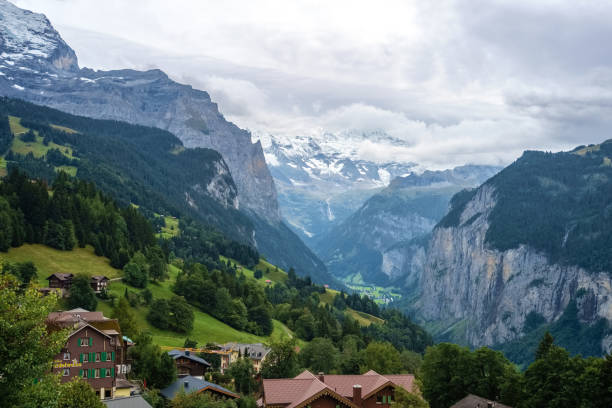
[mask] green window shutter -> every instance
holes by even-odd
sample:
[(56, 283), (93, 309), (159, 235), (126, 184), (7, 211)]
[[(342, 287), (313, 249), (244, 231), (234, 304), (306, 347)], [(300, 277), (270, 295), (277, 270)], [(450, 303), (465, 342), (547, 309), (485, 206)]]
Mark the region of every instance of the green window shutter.
[(82, 379), (83, 377), (83, 369), (80, 369), (79, 371), (79, 375)]
[(115, 369), (113, 366), (111, 369), (111, 375), (110, 375), (113, 379), (115, 376)]
[(106, 361), (107, 353), (105, 352), (101, 352), (101, 361)]
[(113, 350), (111, 353), (111, 361), (113, 361), (114, 363), (115, 359), (115, 353)]
[(91, 368), (93, 369), (90, 369), (89, 377), (92, 378), (96, 377), (95, 376), (95, 369)]
[(382, 396), (382, 403), (385, 404), (386, 402), (386, 396)]
[(80, 346), (81, 346), (81, 338), (78, 338), (77, 341), (77, 345)]
[(100, 368), (100, 378), (105, 378), (105, 368)]
[(93, 344), (93, 339), (91, 336), (89, 339), (89, 346), (92, 346)]

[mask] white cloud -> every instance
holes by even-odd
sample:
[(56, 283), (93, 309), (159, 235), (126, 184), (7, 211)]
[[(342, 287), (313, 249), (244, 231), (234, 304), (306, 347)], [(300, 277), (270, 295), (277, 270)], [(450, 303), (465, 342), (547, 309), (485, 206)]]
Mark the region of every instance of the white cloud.
[(95, 2), (87, 0), (16, 0), (19, 6), (46, 13), (77, 53), (82, 65), (105, 69), (126, 67), (140, 69), (159, 67), (175, 79), (209, 91), (223, 113), (241, 127), (288, 136), (382, 130), (391, 138), (355, 139), (354, 152), (376, 161), (397, 160), (413, 161), (437, 168), (466, 163), (508, 163), (526, 149), (560, 150), (580, 144), (598, 142), (608, 137), (612, 107), (612, 54), (605, 48), (612, 33), (612, 4), (604, 2), (474, 0), (469, 2), (446, 0), (434, 2), (391, 0), (383, 2), (306, 0), (220, 1), (111, 0)]

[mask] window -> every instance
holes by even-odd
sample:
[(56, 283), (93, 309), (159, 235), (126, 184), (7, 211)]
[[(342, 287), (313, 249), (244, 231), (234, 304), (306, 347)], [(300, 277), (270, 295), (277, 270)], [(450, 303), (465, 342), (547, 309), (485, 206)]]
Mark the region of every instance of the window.
[(86, 337), (83, 337), (78, 339), (78, 345), (82, 347), (88, 347), (86, 346), (90, 345), (90, 339)]
[(95, 361), (97, 362), (101, 361), (101, 356), (100, 352), (96, 352), (98, 353), (95, 353)]
[(70, 354), (69, 352), (65, 352), (64, 354), (63, 352), (63, 360), (70, 360)]
[(64, 368), (62, 372), (62, 375), (65, 376), (69, 376), (70, 374), (70, 369), (68, 368)]
[(83, 362), (88, 362), (89, 360), (89, 353), (84, 353), (83, 356)]
[(100, 369), (98, 368), (96, 369), (95, 370), (95, 378), (100, 378)]
[(90, 377), (89, 376), (88, 373), (89, 375), (89, 371), (86, 369), (84, 370), (83, 371), (83, 376), (81, 377), (86, 378)]
[(383, 402), (383, 397), (381, 395), (377, 395), (376, 398), (376, 403), (378, 404), (382, 404)]

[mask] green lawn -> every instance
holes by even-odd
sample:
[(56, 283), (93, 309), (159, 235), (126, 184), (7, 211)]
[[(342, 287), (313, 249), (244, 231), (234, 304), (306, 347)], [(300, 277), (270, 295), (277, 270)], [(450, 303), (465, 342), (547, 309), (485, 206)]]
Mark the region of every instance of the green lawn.
[(9, 116), (9, 122), (12, 133), (15, 135), (11, 149), (15, 153), (26, 155), (31, 152), (35, 157), (39, 158), (45, 155), (51, 149), (58, 149), (66, 156), (72, 159), (73, 157), (71, 148), (51, 142), (46, 145), (43, 142), (43, 138), (39, 136), (37, 131), (33, 131), (36, 135), (36, 142), (25, 142), (21, 139), (21, 135), (27, 132), (29, 129), (22, 126), (19, 118), (13, 116)]
[(274, 283), (279, 282), (285, 282), (287, 279), (287, 273), (281, 269), (276, 267), (261, 258), (259, 262), (254, 268), (250, 269), (242, 265), (236, 260), (220, 256), (220, 259), (225, 262), (230, 261), (235, 264), (240, 268), (239, 271), (243, 273), (246, 277), (254, 279), (254, 271), (258, 269), (263, 272), (263, 277), (257, 281), (263, 285), (267, 279)]
[(96, 256), (92, 247), (88, 246), (85, 248), (76, 248), (71, 251), (62, 251), (38, 244), (25, 244), (17, 248), (10, 248), (8, 252), (0, 255), (7, 261), (12, 262), (16, 262), (33, 261), (38, 270), (38, 281), (41, 286), (47, 286), (49, 282), (45, 279), (53, 273), (57, 272), (64, 273), (84, 273), (90, 276), (97, 275), (102, 275), (112, 278), (120, 276), (120, 271), (111, 267), (108, 258)]
[[(155, 343), (163, 346), (182, 347), (186, 337), (196, 340), (200, 344), (205, 344), (209, 342), (223, 343), (233, 341), (254, 343), (261, 342), (265, 343), (285, 337), (292, 336), (291, 331), (280, 322), (274, 320), (274, 330), (270, 337), (262, 337), (239, 331), (203, 312), (194, 307), (194, 328), (190, 334), (183, 334), (158, 329), (150, 325), (146, 318), (149, 309), (143, 305), (135, 309), (138, 323), (141, 329), (150, 333)], [(150, 283), (148, 287), (153, 294), (154, 298), (160, 298), (167, 299), (173, 296), (172, 287), (180, 270), (171, 264), (169, 270), (169, 278), (163, 282), (157, 283)], [(110, 292), (118, 296), (123, 296), (126, 288), (134, 293), (142, 290), (131, 287), (120, 281), (115, 281), (110, 284)], [(102, 311), (109, 317), (112, 311), (109, 303), (99, 302), (98, 309)]]
[(176, 217), (168, 216), (164, 216), (164, 222), (165, 224), (158, 236), (164, 239), (169, 239), (176, 236), (180, 233), (179, 225), (179, 221)]

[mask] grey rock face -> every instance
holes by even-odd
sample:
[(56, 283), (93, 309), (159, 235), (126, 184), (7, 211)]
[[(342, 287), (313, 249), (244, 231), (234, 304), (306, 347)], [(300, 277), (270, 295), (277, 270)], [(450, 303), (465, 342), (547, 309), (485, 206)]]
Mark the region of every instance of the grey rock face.
[(413, 287), (422, 267), (426, 237), (447, 211), (449, 202), (454, 193), (466, 187), (475, 187), (496, 173), (500, 169), (489, 166), (462, 166), (454, 169), (442, 171), (427, 171), (421, 174), (413, 174), (393, 179), (388, 188), (370, 198), (349, 218), (335, 227), (315, 244), (315, 249), (334, 276), (351, 279), (357, 274), (366, 282), (384, 284), (391, 283)]
[[(420, 297), (414, 307), (425, 321), (442, 322), (442, 326), (450, 330), (460, 327), (458, 340), (474, 346), (499, 344), (521, 336), (527, 314), (537, 312), (549, 322), (557, 320), (579, 290), (584, 293), (577, 302), (580, 319), (584, 322), (592, 322), (600, 318), (612, 319), (612, 280), (608, 273), (593, 273), (575, 266), (551, 264), (545, 256), (524, 245), (507, 251), (498, 251), (487, 248), (484, 241), (488, 226), (488, 216), (496, 203), (494, 187), (485, 183), (467, 205), (460, 218), (460, 226), (452, 228), (435, 228), (428, 246), (427, 257), (419, 283)], [(609, 351), (612, 341), (609, 337), (603, 339), (602, 348)]]
[(250, 133), (225, 120), (206, 92), (172, 81), (162, 71), (154, 70), (144, 72), (131, 70), (97, 71), (78, 67), (76, 55), (53, 28), (45, 16), (20, 9), (4, 0), (0, 1), (0, 94), (6, 95), (53, 107), (66, 112), (101, 119), (112, 119), (161, 128), (172, 132), (182, 140), (186, 147), (207, 147), (220, 152), (228, 166), (237, 187), (242, 208), (251, 211), (272, 222), (280, 221), (274, 183), (266, 165), (261, 145), (252, 143)]

